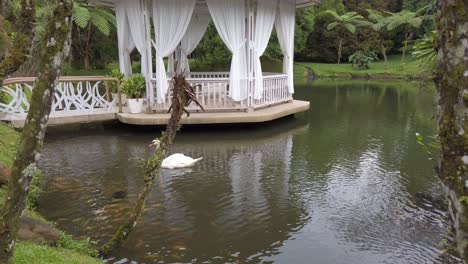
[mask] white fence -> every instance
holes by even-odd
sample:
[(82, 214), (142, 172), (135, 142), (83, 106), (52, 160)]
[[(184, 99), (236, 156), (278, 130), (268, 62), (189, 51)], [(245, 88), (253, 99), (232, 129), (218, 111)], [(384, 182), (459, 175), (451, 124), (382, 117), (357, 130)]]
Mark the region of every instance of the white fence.
[[(248, 86), (252, 87), (247, 99), (242, 101), (234, 101), (229, 96), (229, 72), (194, 72), (189, 74), (187, 80), (195, 89), (196, 97), (198, 101), (204, 108), (207, 112), (238, 111), (246, 111), (250, 108), (254, 109), (258, 109), (290, 101), (292, 98), (288, 91), (287, 82), (287, 74), (264, 73), (263, 82), (263, 94), (258, 98), (254, 98), (255, 90), (254, 79)], [(152, 107), (154, 111), (161, 112), (167, 111), (171, 104), (171, 80), (168, 78), (169, 88), (169, 92), (163, 103), (155, 103)], [(187, 109), (192, 112), (201, 111), (193, 102)], [(152, 78), (151, 82), (153, 94), (157, 94), (156, 89), (156, 79)], [(157, 97), (153, 100), (157, 102)]]
[[(51, 110), (51, 116), (56, 115), (68, 115), (70, 116), (90, 113), (98, 111), (103, 112), (116, 112), (118, 109), (117, 105), (118, 97), (112, 98), (110, 93), (108, 81), (119, 83), (117, 79), (102, 77), (63, 77), (60, 81), (56, 88), (53, 102)], [(35, 78), (17, 78), (15, 79), (9, 79), (5, 80), (4, 85), (0, 90), (4, 102), (0, 101), (0, 111), (3, 115), (4, 119), (19, 118), (21, 119), (25, 117), (30, 107), (30, 99), (32, 95)], [(118, 84), (116, 89), (120, 90), (120, 84)]]

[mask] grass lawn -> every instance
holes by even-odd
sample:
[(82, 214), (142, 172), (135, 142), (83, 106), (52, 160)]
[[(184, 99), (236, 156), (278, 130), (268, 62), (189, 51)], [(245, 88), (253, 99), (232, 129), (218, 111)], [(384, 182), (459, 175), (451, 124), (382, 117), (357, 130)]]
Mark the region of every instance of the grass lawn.
[[(64, 263), (77, 264), (94, 264), (103, 263), (98, 259), (88, 255), (95, 255), (95, 250), (91, 249), (89, 241), (84, 240), (82, 241), (73, 240), (69, 235), (62, 233), (61, 238), (57, 247), (53, 247), (49, 246), (20, 241), (16, 246), (15, 259), (15, 263), (20, 264), (28, 264), (32, 263), (39, 264), (60, 264)], [(0, 162), (10, 167), (12, 165), (16, 151), (17, 143), (19, 139), (19, 133), (4, 123), (0, 121)], [(43, 222), (49, 224), (42, 216), (30, 208), (27, 208), (23, 214)], [(0, 205), (2, 204), (6, 193), (5, 188), (0, 188)]]
[(99, 260), (71, 250), (63, 248), (58, 248), (26, 242), (21, 242), (17, 244), (15, 255), (15, 264), (29, 264), (31, 263), (40, 264), (102, 264), (103, 262)]
[(14, 130), (5, 124), (1, 122), (0, 123), (0, 163), (2, 163), (9, 167), (11, 167), (12, 166), (16, 151), (16, 145), (19, 139), (19, 133), (18, 133)]
[[(388, 65), (382, 60), (370, 64), (370, 68), (366, 70), (360, 70), (352, 67), (352, 65), (346, 62), (340, 64), (328, 63), (302, 62), (296, 62), (294, 73), (296, 78), (303, 78), (307, 76), (307, 67), (312, 68), (317, 76), (321, 78), (348, 79), (353, 79), (357, 78), (364, 79), (426, 79), (431, 77), (429, 75), (430, 71), (429, 66), (422, 67), (420, 62), (410, 55), (407, 56), (405, 63), (401, 63), (401, 55), (391, 55), (388, 59)], [(108, 65), (103, 69), (83, 70), (79, 70), (68, 68), (63, 70), (63, 75), (72, 76), (92, 76), (109, 74), (111, 70), (119, 67), (118, 63), (115, 62)], [(266, 58), (262, 58), (262, 66), (264, 72), (282, 72), (282, 61)], [(193, 64), (192, 71), (212, 71), (208, 66), (200, 66), (195, 60)], [(230, 64), (219, 66), (217, 71), (228, 71)], [(133, 72), (138, 72), (135, 68)]]
[[(382, 60), (370, 64), (370, 68), (366, 70), (360, 70), (352, 67), (352, 65), (348, 63), (336, 64), (305, 62), (300, 62), (296, 63), (296, 66), (310, 67), (314, 70), (315, 74), (322, 78), (339, 78), (350, 79), (358, 77), (367, 77), (373, 79), (414, 79), (429, 78), (428, 74), (430, 71), (427, 66), (425, 67), (421, 67), (421, 63), (410, 56), (407, 57), (405, 63), (401, 63), (401, 56), (397, 55), (389, 56), (388, 65)], [(306, 68), (302, 69), (304, 76), (306, 73)], [(300, 73), (301, 69), (296, 69)]]

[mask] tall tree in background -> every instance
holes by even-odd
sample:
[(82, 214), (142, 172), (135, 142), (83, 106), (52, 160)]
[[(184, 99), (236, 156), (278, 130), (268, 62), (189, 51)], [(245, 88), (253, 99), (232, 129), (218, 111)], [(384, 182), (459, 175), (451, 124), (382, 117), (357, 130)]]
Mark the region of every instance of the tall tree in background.
[(331, 15), (332, 15), (335, 21), (328, 24), (327, 26), (327, 30), (338, 30), (339, 39), (338, 40), (338, 50), (337, 55), (338, 59), (337, 64), (340, 64), (342, 55), (342, 47), (344, 35), (343, 33), (344, 29), (354, 35), (356, 31), (356, 25), (357, 25), (364, 20), (364, 17), (355, 12), (348, 12), (342, 15), (340, 15), (336, 12), (332, 10), (328, 10), (324, 12)]
[(468, 103), (468, 55), (468, 0), (455, 1), (451, 0), (439, 0), (438, 35), (437, 43), (438, 53), (436, 65), (436, 114), (438, 129), (438, 133), (441, 145), (440, 158), (438, 166), (438, 174), (442, 181), (448, 186), (450, 195), (452, 217), (455, 223), (456, 235), (456, 241), (464, 263), (468, 263), (468, 134), (468, 113), (466, 107)]
[(15, 6), (11, 0), (0, 1), (0, 44), (5, 43), (5, 46), (0, 48), (0, 87), (2, 84), (4, 79), (18, 69), (27, 59), (31, 50), (33, 42), (33, 38), (35, 26), (35, 0), (21, 0), (19, 7), (18, 5), (19, 10), (15, 10)]
[(90, 58), (92, 46), (94, 44), (93, 38), (96, 33), (96, 28), (99, 33), (109, 36), (111, 29), (116, 27), (116, 20), (114, 14), (107, 8), (100, 6), (89, 4), (87, 0), (79, 0), (74, 2), (73, 15), (73, 20), (75, 25), (73, 31), (73, 44), (75, 52), (77, 52), (83, 60), (83, 65), (86, 70), (90, 70), (92, 67)]
[(387, 25), (387, 30), (392, 31), (396, 29), (401, 26), (404, 28), (404, 35), (405, 33), (404, 39), (402, 57), (401, 61), (404, 62), (406, 53), (408, 46), (408, 41), (412, 39), (414, 35), (414, 29), (419, 29), (425, 19), (430, 19), (433, 17), (429, 15), (424, 15), (420, 16), (417, 12), (414, 12), (406, 10), (403, 10), (397, 13), (391, 13), (391, 15), (384, 20)]
[(369, 9), (365, 10), (369, 13), (368, 20), (369, 21), (362, 21), (361, 23), (362, 25), (371, 27), (372, 29), (380, 35), (380, 38), (381, 52), (385, 62), (386, 67), (388, 66), (387, 51), (387, 34), (386, 28), (388, 23), (387, 22), (386, 17), (382, 12), (375, 10)]
[[(19, 226), (19, 219), (25, 208), (30, 188), (32, 178), (38, 172), (37, 163), (39, 159), (48, 120), (55, 91), (56, 86), (60, 77), (61, 65), (64, 54), (66, 54), (70, 46), (70, 35), (73, 0), (59, 0), (55, 10), (46, 30), (45, 37), (41, 42), (41, 46), (38, 66), (37, 79), (34, 84), (30, 107), (21, 136), (15, 160), (12, 169), (5, 201), (3, 207), (0, 212), (0, 263), (13, 263), (14, 249), (17, 238)], [(20, 19), (34, 19), (31, 17)], [(26, 20), (22, 23), (28, 23)]]

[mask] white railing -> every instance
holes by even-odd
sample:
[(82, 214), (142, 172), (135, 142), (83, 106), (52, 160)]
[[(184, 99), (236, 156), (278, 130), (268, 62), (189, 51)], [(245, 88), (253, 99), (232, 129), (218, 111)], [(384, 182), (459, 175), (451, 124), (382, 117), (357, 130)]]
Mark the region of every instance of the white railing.
[[(120, 91), (120, 85), (117, 79), (102, 77), (62, 77), (56, 88), (53, 102), (51, 110), (51, 116), (65, 114), (70, 116), (89, 113), (96, 111), (116, 112), (121, 105), (117, 96), (112, 98), (109, 87), (109, 82), (116, 82), (118, 91)], [(30, 100), (32, 95), (35, 78), (17, 78), (5, 80), (3, 87), (0, 87), (0, 91), (6, 102), (0, 102), (0, 113), (9, 118), (24, 118), (29, 110), (30, 106)]]
[(228, 79), (230, 75), (230, 73), (228, 72), (191, 72), (188, 76), (188, 78), (193, 79), (220, 79), (218, 78), (224, 79)]
[[(226, 111), (244, 111), (247, 107), (247, 99), (243, 102), (235, 102), (228, 96), (229, 88), (229, 78), (198, 79), (194, 78), (187, 78), (187, 80), (194, 88), (197, 100), (207, 112)], [(170, 108), (172, 97), (172, 83), (170, 79), (168, 79), (169, 87), (169, 91), (163, 103), (157, 103), (153, 106), (153, 110), (158, 111), (166, 111)], [(194, 102), (186, 108), (192, 112), (199, 112), (201, 110)], [(152, 78), (151, 82), (154, 88), (156, 86), (156, 80)]]
[[(262, 108), (277, 104), (286, 102), (292, 100), (291, 94), (289, 92), (287, 85), (287, 81), (288, 77), (284, 74), (264, 74), (263, 81), (263, 92), (261, 98), (253, 98), (253, 104), (254, 109)], [(255, 95), (255, 92), (252, 93)]]
[[(254, 109), (258, 109), (286, 102), (292, 99), (287, 87), (287, 75), (274, 73), (264, 73), (264, 79), (263, 77), (264, 89), (260, 98), (254, 98), (255, 91), (252, 89), (250, 98), (239, 102), (232, 100), (229, 96), (229, 72), (192, 72), (187, 76), (187, 80), (191, 85), (195, 87), (196, 95), (197, 99), (206, 111), (245, 111), (250, 108)], [(155, 103), (152, 107), (154, 111), (161, 112), (167, 111), (170, 107), (172, 94), (169, 92), (163, 103)], [(193, 102), (187, 109), (192, 112), (201, 111)], [(151, 81), (153, 92), (156, 96), (156, 79), (152, 78)], [(171, 92), (171, 80), (168, 78), (169, 88)], [(157, 102), (156, 97), (153, 101)]]

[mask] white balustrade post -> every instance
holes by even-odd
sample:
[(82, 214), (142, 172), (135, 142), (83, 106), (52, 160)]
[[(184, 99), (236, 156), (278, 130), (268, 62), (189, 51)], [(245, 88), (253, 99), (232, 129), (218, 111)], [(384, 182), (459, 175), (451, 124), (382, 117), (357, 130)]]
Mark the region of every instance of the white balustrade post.
[(255, 63), (254, 49), (255, 35), (255, 14), (256, 0), (246, 0), (247, 23), (246, 28), (247, 45), (246, 46), (247, 50), (246, 54), (247, 56), (246, 60), (247, 64), (247, 90), (248, 94), (247, 99), (247, 104), (248, 112), (252, 110), (254, 106), (253, 95), (254, 95), (255, 79), (254, 73)]

